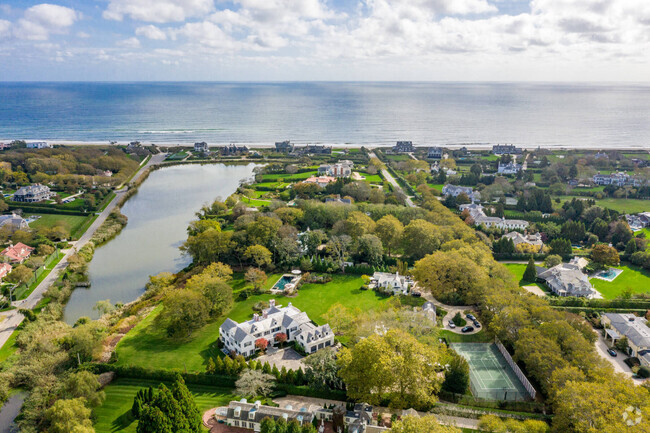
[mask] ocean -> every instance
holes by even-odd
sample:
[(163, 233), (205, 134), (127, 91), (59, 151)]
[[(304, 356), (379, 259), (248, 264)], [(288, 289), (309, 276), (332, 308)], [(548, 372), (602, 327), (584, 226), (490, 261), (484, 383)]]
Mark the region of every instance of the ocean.
[(319, 143), (338, 145), (390, 145), (399, 140), (412, 140), (416, 145), (485, 146), (500, 143), (510, 143), (527, 147), (601, 148), (650, 148), (650, 85), (492, 83), (389, 83), (345, 82), (249, 83), (189, 83), (0, 83), (0, 142), (16, 139), (98, 143), (138, 141), (160, 144), (189, 144), (203, 140), (213, 145), (228, 143), (268, 145), (276, 141), (290, 140), (298, 144)]

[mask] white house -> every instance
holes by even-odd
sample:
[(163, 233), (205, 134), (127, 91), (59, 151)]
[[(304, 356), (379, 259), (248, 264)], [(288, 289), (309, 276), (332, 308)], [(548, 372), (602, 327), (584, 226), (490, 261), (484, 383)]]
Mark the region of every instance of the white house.
[(543, 248), (544, 244), (540, 233), (532, 234), (526, 233), (522, 235), (521, 233), (517, 232), (510, 232), (503, 235), (503, 238), (511, 239), (516, 247), (521, 244), (526, 244), (531, 245), (537, 249), (538, 253)]
[(254, 314), (251, 320), (241, 323), (236, 322), (229, 318), (224, 321), (219, 330), (219, 338), (223, 346), (223, 350), (226, 354), (232, 352), (246, 356), (252, 356), (257, 349), (255, 345), (256, 340), (263, 338), (267, 340), (270, 345), (274, 344), (276, 335), (282, 333), (286, 335), (288, 341), (296, 341), (308, 353), (313, 353), (322, 348), (332, 346), (334, 342), (334, 334), (328, 324), (317, 326), (313, 324), (307, 315), (289, 303), (287, 307), (277, 306), (273, 298), (268, 309), (263, 310), (261, 314)]
[(39, 202), (48, 199), (51, 195), (50, 188), (44, 185), (38, 184), (33, 184), (33, 185), (21, 187), (14, 193), (13, 197), (13, 201), (20, 202)]
[(520, 171), (522, 170), (522, 166), (523, 165), (512, 162), (504, 164), (503, 165), (500, 161), (498, 164), (498, 168), (497, 172), (500, 174), (516, 174)]
[(384, 289), (386, 291), (391, 291), (395, 295), (408, 295), (411, 286), (413, 283), (412, 278), (401, 275), (399, 273), (391, 274), (393, 273), (375, 272), (373, 275), (371, 283), (374, 283), (376, 287)]
[(49, 148), (53, 147), (46, 142), (31, 142), (26, 144), (26, 147), (30, 149), (39, 149)]
[(354, 166), (354, 162), (347, 160), (343, 160), (333, 164), (325, 164), (320, 166), (318, 170), (319, 175), (325, 175), (335, 177), (350, 177), (352, 174), (352, 170)]
[(474, 204), (470, 205), (461, 205), (460, 208), (461, 211), (467, 210), (475, 225), (479, 226), (483, 225), (488, 228), (495, 227), (504, 230), (524, 230), (529, 226), (529, 222), (524, 220), (510, 219), (487, 216), (484, 211), (484, 207), (479, 204)]
[(603, 325), (611, 327), (606, 331), (606, 335), (611, 338), (613, 342), (623, 337), (627, 337), (629, 350), (627, 355), (638, 358), (645, 365), (650, 366), (650, 328), (647, 324), (647, 320), (641, 317), (638, 317), (633, 314), (605, 313), (601, 318)]
[(538, 278), (544, 280), (550, 289), (557, 295), (563, 297), (573, 296), (574, 297), (584, 297), (590, 299), (601, 297), (600, 295), (593, 287), (589, 281), (588, 276), (582, 272), (581, 265), (578, 261), (572, 261), (569, 263), (562, 263), (551, 268), (542, 271), (538, 273)]
[(294, 410), (290, 407), (284, 408), (266, 406), (262, 405), (260, 401), (253, 403), (248, 403), (245, 398), (240, 401), (231, 401), (228, 405), (225, 418), (227, 425), (250, 430), (257, 432), (261, 431), (261, 423), (264, 418), (270, 418), (276, 420), (282, 418), (287, 422), (295, 420), (302, 426), (311, 423), (314, 417), (313, 413), (301, 410)]
[(466, 187), (449, 184), (446, 184), (441, 191), (444, 196), (450, 196), (456, 197), (463, 193), (467, 195), (469, 199), (473, 202), (479, 202), (481, 197), (479, 192), (474, 190), (470, 187)]
[(0, 215), (0, 228), (7, 227), (13, 232), (17, 230), (29, 230), (29, 226), (26, 220), (19, 215), (14, 213), (7, 215)]
[(209, 153), (209, 145), (205, 142), (198, 142), (194, 144), (194, 151), (198, 153)]
[(441, 159), (443, 155), (443, 151), (442, 147), (433, 147), (429, 148), (427, 157), (430, 159)]

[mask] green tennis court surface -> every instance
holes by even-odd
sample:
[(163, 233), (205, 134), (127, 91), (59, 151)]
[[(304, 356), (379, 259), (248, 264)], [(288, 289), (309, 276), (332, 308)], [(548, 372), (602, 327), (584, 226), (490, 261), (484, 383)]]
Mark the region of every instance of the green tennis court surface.
[(487, 343), (452, 343), (451, 347), (468, 361), (470, 369), (470, 387), (475, 397), (496, 400), (522, 401), (531, 399), (525, 388), (498, 349), (495, 344)]

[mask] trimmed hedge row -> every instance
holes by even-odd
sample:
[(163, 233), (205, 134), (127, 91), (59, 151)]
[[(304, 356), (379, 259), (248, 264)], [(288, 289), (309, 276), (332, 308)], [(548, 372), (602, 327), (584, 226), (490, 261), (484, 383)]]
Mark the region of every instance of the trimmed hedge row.
[(549, 303), (553, 306), (572, 307), (595, 308), (604, 308), (629, 309), (650, 310), (650, 299), (616, 299), (612, 300), (602, 299), (590, 299), (567, 297), (568, 298), (552, 297), (549, 299)]
[(21, 209), (25, 213), (55, 214), (67, 215), (84, 216), (88, 216), (94, 212), (90, 212), (76, 211), (67, 209), (53, 208), (52, 205), (42, 207), (32, 204), (30, 204), (23, 206), (12, 205), (9, 206), (9, 210), (14, 210)]
[(589, 314), (590, 313), (606, 312), (609, 313), (639, 313), (642, 315), (646, 313), (647, 309), (620, 308), (603, 308), (581, 307), (555, 306), (552, 306), (552, 308), (559, 310), (577, 313), (584, 312)]

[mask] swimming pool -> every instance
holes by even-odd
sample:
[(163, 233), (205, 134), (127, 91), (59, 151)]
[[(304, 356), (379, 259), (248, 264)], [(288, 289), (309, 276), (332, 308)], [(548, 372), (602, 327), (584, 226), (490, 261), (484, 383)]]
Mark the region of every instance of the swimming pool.
[(612, 281), (619, 275), (623, 272), (623, 269), (610, 268), (609, 269), (603, 270), (595, 274), (594, 277), (597, 278), (608, 281)]
[(292, 282), (294, 277), (289, 275), (282, 275), (279, 280), (274, 284), (273, 289), (283, 291), (286, 285), (287, 284)]

